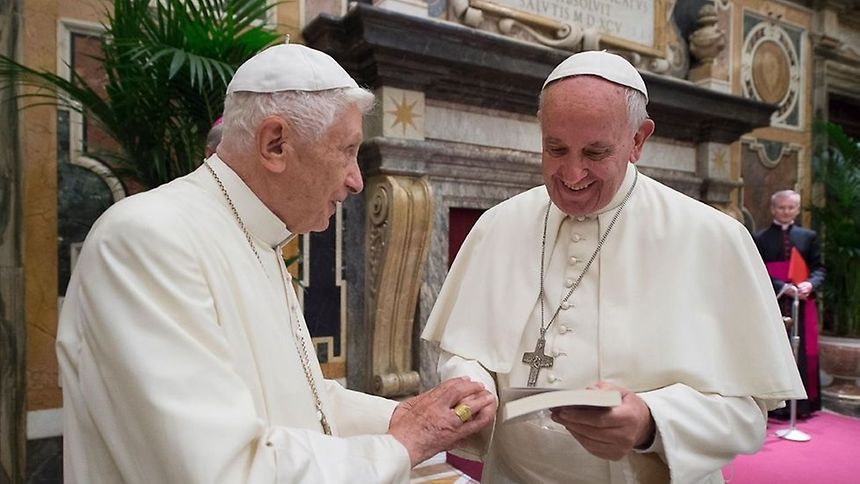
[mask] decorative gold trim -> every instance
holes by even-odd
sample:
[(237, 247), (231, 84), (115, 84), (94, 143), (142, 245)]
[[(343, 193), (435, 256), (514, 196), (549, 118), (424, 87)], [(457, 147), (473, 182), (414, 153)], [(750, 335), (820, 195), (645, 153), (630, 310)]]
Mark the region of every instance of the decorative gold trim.
[(372, 330), (371, 368), (374, 381), (374, 392), (385, 397), (417, 393), (420, 380), (412, 367), (412, 338), (416, 304), (421, 283), (421, 278), (428, 251), (432, 226), (432, 195), (429, 183), (423, 178), (381, 175), (368, 180), (368, 199), (365, 235), (367, 250), (366, 268), (367, 314), (369, 326)]
[(346, 361), (335, 361), (320, 364), (322, 372), (325, 378), (330, 379), (346, 378)]
[(324, 377), (331, 379), (346, 377), (346, 363), (345, 358), (341, 357), (335, 358), (331, 356), (335, 348), (333, 336), (324, 336), (322, 337), (312, 337), (311, 339), (316, 353), (320, 354), (320, 348), (325, 347), (326, 354), (330, 356), (327, 361), (320, 364)]

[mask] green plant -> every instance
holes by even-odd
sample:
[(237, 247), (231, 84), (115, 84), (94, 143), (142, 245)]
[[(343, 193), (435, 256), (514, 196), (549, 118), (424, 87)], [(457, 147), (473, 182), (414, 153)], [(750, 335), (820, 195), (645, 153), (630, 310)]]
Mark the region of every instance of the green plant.
[(68, 80), (49, 72), (35, 70), (0, 55), (0, 78), (11, 82), (6, 84), (37, 88), (22, 91), (17, 97), (33, 101), (29, 106), (46, 104), (66, 106), (92, 118), (119, 146), (118, 152), (91, 152), (85, 153), (109, 163), (122, 175), (133, 178), (146, 187), (153, 187), (192, 171), (202, 160), (206, 134), (214, 120), (221, 115), (226, 87), (234, 71), (241, 63), (279, 38), (278, 34), (260, 23), (273, 5), (264, 0), (114, 0), (112, 8), (107, 12), (100, 60), (107, 77), (104, 95), (100, 94), (74, 72)]
[(827, 274), (822, 289), (823, 302), (825, 310), (824, 330), (837, 336), (860, 337), (860, 146), (859, 141), (846, 135), (840, 126), (832, 123), (819, 123), (816, 128), (818, 139), (822, 144), (815, 152), (813, 167), (816, 182), (823, 188), (823, 203), (813, 205), (811, 209), (816, 225), (823, 238), (823, 253)]

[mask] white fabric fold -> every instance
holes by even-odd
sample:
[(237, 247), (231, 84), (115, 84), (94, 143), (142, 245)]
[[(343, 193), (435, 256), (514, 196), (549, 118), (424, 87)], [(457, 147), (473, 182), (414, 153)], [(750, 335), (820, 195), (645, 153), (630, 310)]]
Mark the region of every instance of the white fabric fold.
[[(637, 391), (650, 391), (680, 382), (702, 392), (733, 396), (751, 396), (768, 401), (768, 408), (773, 408), (786, 398), (803, 398), (804, 393), (763, 264), (747, 230), (734, 219), (641, 175), (636, 188), (600, 254), (599, 302), (600, 359), (601, 379)], [(477, 362), (493, 372), (506, 373), (522, 358), (516, 351), (526, 323), (537, 302), (540, 245), (548, 193), (541, 185), (488, 210), (470, 232), (447, 277), (422, 336), (439, 343), (443, 350)], [(554, 237), (564, 216), (557, 209), (551, 211), (546, 245), (555, 243)], [(599, 214), (604, 227), (614, 211)]]
[(407, 482), (410, 462), (406, 449), (385, 432), (396, 402), (353, 392), (324, 380), (312, 346), (308, 341), (310, 368), (335, 436), (322, 435), (311, 390), (303, 370), (291, 325), (298, 324), (303, 335), (309, 335), (291, 284), (285, 282), (280, 244), (289, 234), (284, 226), (224, 163), (210, 159), (250, 231), (261, 261), (257, 260), (215, 180), (204, 166), (184, 178), (114, 204), (95, 224), (84, 245), (60, 317), (57, 348), (64, 393), (64, 474), (67, 483), (197, 483), (354, 482), (356, 476), (366, 476), (376, 482)]

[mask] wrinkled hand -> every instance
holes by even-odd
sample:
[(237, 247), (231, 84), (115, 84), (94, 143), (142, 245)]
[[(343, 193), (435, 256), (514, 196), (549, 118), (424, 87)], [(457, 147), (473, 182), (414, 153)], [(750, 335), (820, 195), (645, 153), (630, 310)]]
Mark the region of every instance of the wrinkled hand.
[(588, 452), (602, 459), (619, 460), (628, 454), (633, 448), (650, 445), (653, 440), (656, 429), (649, 407), (639, 396), (628, 390), (603, 382), (587, 387), (593, 389), (611, 389), (620, 390), (622, 397), (622, 405), (611, 408), (579, 407), (563, 407), (552, 409), (552, 419), (565, 427)]
[[(465, 378), (455, 378), (446, 381), (432, 389), (400, 403), (392, 415), (388, 432), (406, 447), (413, 466), (442, 451), (451, 449), (461, 440), (491, 424), (496, 412), (496, 401), (494, 396), (485, 389), (483, 385)], [(461, 403), (468, 405), (472, 410), (472, 418), (464, 424), (454, 412), (453, 408)]]
[(799, 299), (804, 300), (808, 298), (813, 290), (813, 285), (809, 281), (805, 281), (800, 283), (796, 286)]

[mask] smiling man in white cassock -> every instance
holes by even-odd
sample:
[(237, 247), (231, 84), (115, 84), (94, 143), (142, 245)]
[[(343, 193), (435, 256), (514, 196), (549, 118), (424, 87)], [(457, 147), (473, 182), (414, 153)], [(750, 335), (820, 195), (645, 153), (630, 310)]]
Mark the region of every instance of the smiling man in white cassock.
[(64, 474), (66, 483), (108, 484), (127, 483), (151, 484), (408, 482), (411, 467), (491, 423), (496, 400), (478, 383), (458, 378), (401, 403), (350, 391), (323, 377), (297, 297), (281, 251), (293, 234), (325, 230), (339, 203), (364, 187), (355, 157), (362, 141), (362, 115), (373, 105), (373, 95), (360, 87), (330, 56), (299, 45), (278, 45), (256, 55), (238, 69), (226, 92), (223, 138), (215, 154), (189, 175), (117, 203), (98, 220), (85, 242), (67, 293), (59, 325), (57, 346), (64, 394)]
[(647, 87), (636, 69), (623, 58), (606, 52), (582, 52), (569, 57), (550, 74), (542, 91), (538, 116), (542, 133), (542, 170), (545, 184), (512, 198), (487, 211), (470, 232), (447, 277), (422, 337), (441, 344), (439, 368), (442, 379), (468, 375), (494, 392), (512, 387), (607, 388), (620, 390), (623, 404), (609, 409), (563, 407), (531, 419), (508, 421), (483, 434), (490, 450), (479, 442), (466, 449), (485, 458), (483, 482), (600, 483), (723, 483), (720, 469), (738, 454), (756, 452), (764, 442), (767, 410), (804, 395), (763, 263), (746, 229), (733, 219), (640, 173), (634, 166), (655, 126), (646, 114)]

